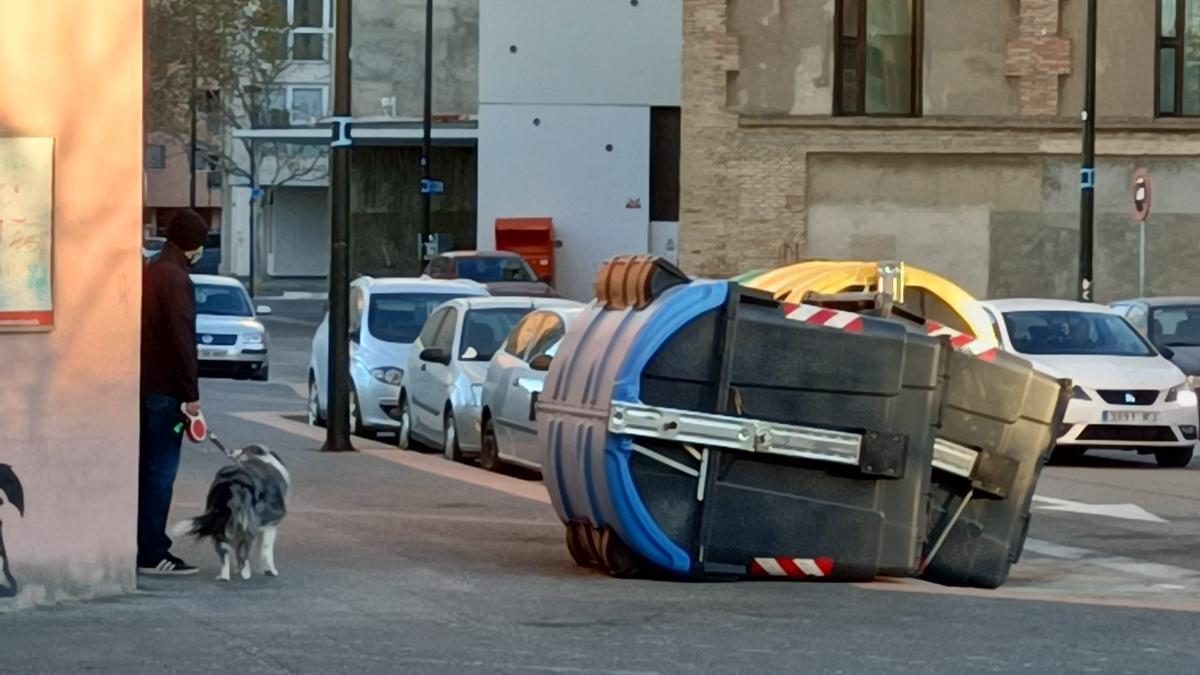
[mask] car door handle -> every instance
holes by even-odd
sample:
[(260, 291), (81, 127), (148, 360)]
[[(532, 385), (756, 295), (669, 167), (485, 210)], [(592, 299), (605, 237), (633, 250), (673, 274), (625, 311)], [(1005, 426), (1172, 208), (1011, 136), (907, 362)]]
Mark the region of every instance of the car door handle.
[(424, 372), (425, 370), (426, 372), (427, 368), (425, 365), (421, 365), (420, 370)]

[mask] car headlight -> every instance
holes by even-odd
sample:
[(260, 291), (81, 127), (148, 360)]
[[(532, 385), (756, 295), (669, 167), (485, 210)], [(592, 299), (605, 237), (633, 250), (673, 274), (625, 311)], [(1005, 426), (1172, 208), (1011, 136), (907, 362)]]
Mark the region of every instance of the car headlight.
[(1194, 390), (1200, 385), (1200, 376), (1192, 375), (1187, 377), (1187, 385)]
[(251, 344), (258, 345), (263, 343), (263, 335), (256, 333), (248, 333), (242, 335), (242, 342), (245, 344)]
[(1183, 384), (1169, 390), (1165, 400), (1168, 402), (1176, 402), (1185, 407), (1196, 407), (1198, 402), (1198, 396), (1189, 384)]
[(1087, 394), (1083, 388), (1079, 386), (1075, 386), (1072, 393), (1072, 398), (1078, 400), (1082, 400), (1089, 401), (1093, 399)]
[(394, 386), (400, 386), (404, 372), (402, 369), (391, 367), (380, 367), (372, 370), (371, 373), (374, 378), (379, 381)]

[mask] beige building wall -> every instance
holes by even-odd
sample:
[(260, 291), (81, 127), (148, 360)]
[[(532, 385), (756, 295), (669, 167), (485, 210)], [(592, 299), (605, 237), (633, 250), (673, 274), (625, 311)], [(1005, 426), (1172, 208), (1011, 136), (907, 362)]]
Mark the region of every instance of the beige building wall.
[(11, 465), (25, 488), (24, 517), (10, 504), (0, 507), (4, 541), (19, 591), (15, 598), (0, 599), (0, 609), (134, 591), (135, 564), (140, 278), (139, 242), (142, 192), (142, 0), (0, 0), (0, 135), (54, 137), (54, 294), (56, 326), (50, 333), (0, 334), (3, 385), (0, 389), (0, 463)]
[[(898, 257), (952, 277), (977, 295), (1074, 296), (1078, 251), (1079, 156), (1084, 54), (1082, 0), (979, 0), (966, 9), (959, 0), (925, 0), (920, 117), (903, 118), (833, 117), (834, 0), (684, 0), (685, 22), (681, 259), (689, 272), (724, 276), (813, 257), (860, 258)], [(1137, 166), (1149, 167), (1156, 184), (1150, 243), (1150, 291), (1160, 293), (1196, 293), (1188, 261), (1200, 253), (1200, 203), (1187, 185), (1200, 184), (1200, 120), (1154, 119), (1155, 0), (1101, 3), (1098, 67), (1099, 142), (1095, 261), (1099, 300), (1131, 295), (1136, 291), (1136, 233), (1128, 204), (1129, 181)]]

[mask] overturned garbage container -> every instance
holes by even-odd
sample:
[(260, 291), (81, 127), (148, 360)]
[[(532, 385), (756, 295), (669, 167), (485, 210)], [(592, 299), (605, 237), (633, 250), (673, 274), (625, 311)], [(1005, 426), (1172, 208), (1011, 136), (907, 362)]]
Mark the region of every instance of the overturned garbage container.
[[(1018, 562), (1028, 530), (1032, 499), (1041, 470), (1052, 451), (1072, 389), (1071, 383), (1045, 376), (1025, 360), (999, 351), (991, 342), (979, 340), (940, 324), (909, 315), (909, 323), (943, 342), (943, 373), (939, 430), (934, 445), (927, 535), (919, 577), (946, 585), (996, 588), (1006, 581), (1012, 565)], [(826, 322), (840, 313), (819, 306), (802, 305), (788, 311), (789, 319), (808, 322)]]
[(620, 576), (644, 573), (690, 578), (759, 576), (863, 580), (879, 575), (912, 576), (919, 571), (928, 529), (927, 507), (943, 362), (940, 341), (896, 322), (831, 311), (824, 322), (797, 322), (786, 317), (789, 309), (766, 294), (725, 281), (693, 281), (661, 259), (634, 257), (611, 260), (599, 273), (596, 302), (573, 324), (552, 365), (537, 407), (539, 438), (544, 450), (543, 476), (553, 503), (567, 527), (567, 546), (578, 564), (599, 567)]
[[(935, 446), (932, 482), (930, 528), (921, 578), (946, 585), (997, 588), (1007, 580), (1011, 566), (1019, 560), (1028, 529), (1032, 499), (1041, 470), (1053, 449), (1071, 392), (1071, 383), (1051, 378), (1034, 369), (1028, 361), (994, 350), (972, 350), (969, 340), (957, 335), (945, 338), (955, 346), (947, 351), (942, 420)], [(934, 324), (932, 332), (947, 332)]]

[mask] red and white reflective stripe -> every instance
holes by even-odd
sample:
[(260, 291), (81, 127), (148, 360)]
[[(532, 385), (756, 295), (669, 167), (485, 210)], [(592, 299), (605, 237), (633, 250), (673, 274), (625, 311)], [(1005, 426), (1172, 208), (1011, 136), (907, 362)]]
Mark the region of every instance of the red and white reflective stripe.
[(926, 321), (926, 333), (932, 337), (946, 336), (950, 338), (950, 343), (955, 350), (971, 355), (986, 361), (994, 360), (998, 352), (997, 348), (988, 345), (970, 336), (933, 321)]
[(749, 566), (749, 573), (753, 576), (761, 576), (799, 578), (822, 578), (832, 576), (834, 569), (834, 561), (830, 558), (800, 558), (769, 557), (753, 559)]
[[(786, 318), (810, 324), (856, 333), (862, 332), (864, 325), (862, 316), (855, 313), (836, 310), (810, 305), (783, 303), (782, 307)], [(988, 361), (994, 360), (998, 352), (997, 348), (986, 344), (969, 335), (932, 321), (927, 321), (925, 325), (927, 334), (932, 337), (949, 336), (952, 349)]]
[(863, 331), (864, 323), (860, 315), (850, 312), (829, 309), (811, 305), (800, 305), (789, 303), (784, 303), (783, 308), (786, 318), (810, 324), (857, 333)]

